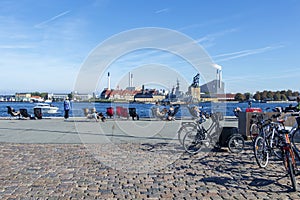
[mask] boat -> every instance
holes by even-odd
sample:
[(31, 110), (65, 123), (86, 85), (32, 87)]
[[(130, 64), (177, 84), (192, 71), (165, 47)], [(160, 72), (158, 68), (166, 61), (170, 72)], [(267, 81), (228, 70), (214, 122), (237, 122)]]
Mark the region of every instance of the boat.
[(42, 113), (46, 113), (50, 114), (57, 113), (57, 112), (59, 108), (54, 106), (50, 104), (44, 103), (37, 103), (36, 105), (35, 103), (34, 109), (36, 108), (40, 108), (42, 109)]

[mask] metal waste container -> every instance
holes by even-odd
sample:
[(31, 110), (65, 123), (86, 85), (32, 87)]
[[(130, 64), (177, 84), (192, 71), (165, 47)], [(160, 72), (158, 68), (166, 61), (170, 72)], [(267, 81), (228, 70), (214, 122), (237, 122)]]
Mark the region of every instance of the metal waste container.
[(250, 124), (251, 118), (255, 115), (263, 115), (262, 110), (261, 108), (248, 108), (247, 107), (246, 112), (240, 112), (238, 118), (239, 118), (238, 125), (239, 130), (240, 134), (244, 136), (244, 138), (248, 138), (247, 139), (250, 137), (250, 133), (249, 133), (251, 122)]
[(42, 109), (40, 108), (34, 108), (34, 114), (37, 119), (42, 119)]

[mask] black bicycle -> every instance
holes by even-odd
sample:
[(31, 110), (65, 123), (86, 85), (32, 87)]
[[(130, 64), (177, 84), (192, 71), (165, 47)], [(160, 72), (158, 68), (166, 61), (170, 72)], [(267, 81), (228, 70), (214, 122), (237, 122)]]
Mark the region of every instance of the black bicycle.
[[(184, 123), (180, 129), (178, 134), (179, 142), (183, 138), (181, 143), (186, 151), (191, 154), (195, 154), (199, 152), (203, 149), (206, 149), (212, 147), (219, 147), (221, 146), (219, 142), (220, 136), (223, 127), (219, 124), (222, 117), (221, 113), (215, 113), (210, 116), (212, 122), (208, 128), (205, 128), (203, 124), (206, 120), (205, 115), (201, 115), (199, 119), (194, 122)], [(226, 145), (231, 152), (237, 153), (243, 150), (245, 144), (244, 139), (237, 131), (231, 134), (226, 140)]]
[(261, 120), (256, 123), (259, 131), (259, 135), (255, 138), (254, 145), (254, 153), (256, 161), (259, 166), (263, 168), (267, 166), (269, 161), (269, 156), (271, 155), (275, 155), (278, 159), (282, 159), (282, 150), (281, 152), (282, 138), (280, 137), (279, 130), (280, 130), (285, 128), (283, 122), (283, 121), (278, 120), (275, 122), (273, 122), (273, 119), (276, 119), (281, 115), (279, 114), (275, 115), (272, 115), (272, 117), (265, 119), (261, 118)]

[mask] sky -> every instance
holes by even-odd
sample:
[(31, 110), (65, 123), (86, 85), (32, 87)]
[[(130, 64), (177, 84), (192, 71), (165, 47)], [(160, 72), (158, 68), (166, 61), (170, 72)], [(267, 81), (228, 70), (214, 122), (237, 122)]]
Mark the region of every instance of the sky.
[[(117, 35), (127, 31), (149, 27), (154, 27), (173, 30), (194, 40), (211, 59), (215, 63), (221, 66), (226, 93), (286, 90), (299, 91), (300, 63), (300, 25), (300, 0), (294, 0), (196, 0), (80, 0), (76, 1), (66, 0), (62, 1), (54, 0), (0, 0), (0, 94), (12, 94), (16, 92), (68, 92), (73, 91), (84, 64), (95, 49), (104, 42)], [(169, 89), (176, 85), (177, 78), (183, 85), (190, 84), (198, 71), (178, 55), (155, 49), (141, 49), (123, 55), (115, 59), (99, 76), (99, 80), (95, 81), (96, 91), (100, 91), (107, 86), (107, 80), (106, 73), (110, 71), (112, 87), (118, 88), (130, 71), (143, 71), (144, 67), (155, 63), (156, 70), (163, 66), (167, 66), (172, 73), (166, 73), (164, 87)], [(155, 85), (159, 76), (152, 80), (147, 79), (149, 83)], [(139, 75), (135, 74), (133, 81), (137, 81)], [(145, 77), (150, 78), (147, 73)], [(200, 81), (205, 82), (205, 78)]]

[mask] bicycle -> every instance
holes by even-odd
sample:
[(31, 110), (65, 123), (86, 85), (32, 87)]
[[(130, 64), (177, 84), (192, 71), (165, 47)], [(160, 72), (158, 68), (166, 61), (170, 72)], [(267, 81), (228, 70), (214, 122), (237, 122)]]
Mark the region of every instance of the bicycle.
[(250, 126), (249, 131), (250, 137), (253, 143), (254, 143), (255, 139), (259, 134), (260, 131), (257, 123), (258, 123), (263, 120), (263, 117), (265, 114), (270, 108), (268, 106), (265, 110), (265, 112), (261, 114), (255, 113), (257, 114), (252, 115), (251, 119), (250, 120)]
[[(184, 135), (182, 143), (184, 148), (187, 152), (191, 154), (195, 154), (201, 151), (201, 149), (206, 148), (210, 146), (219, 146), (218, 142), (222, 128), (220, 124), (221, 115), (216, 113), (211, 115), (212, 122), (208, 129), (204, 129), (203, 122), (207, 121), (202, 117), (193, 124), (191, 124), (185, 125), (190, 127), (190, 129), (184, 128), (179, 130), (184, 130), (188, 131)], [(239, 134), (233, 134), (228, 138), (228, 141), (226, 141), (227, 146), (231, 152), (235, 152), (236, 153), (242, 151), (244, 147), (244, 138)], [(214, 129), (215, 127), (215, 132), (211, 133)]]
[(277, 122), (273, 122), (272, 120), (279, 117), (281, 115), (279, 114), (275, 115), (273, 115), (269, 118), (265, 120), (266, 119), (261, 118), (259, 122), (256, 123), (259, 131), (259, 135), (255, 138), (254, 143), (254, 153), (257, 164), (261, 167), (264, 168), (268, 165), (269, 159), (269, 155), (271, 154), (276, 156), (277, 158), (282, 159), (282, 155), (280, 147), (282, 140), (278, 132), (279, 130), (284, 129), (284, 125), (282, 121), (277, 120)]
[(297, 191), (296, 174), (297, 170), (298, 172), (297, 163), (295, 157), (298, 156), (296, 157), (300, 160), (299, 152), (298, 152), (292, 144), (290, 140), (290, 136), (289, 133), (291, 133), (287, 130), (285, 129), (280, 131), (280, 134), (282, 134), (284, 139), (284, 142), (282, 146), (283, 163), (285, 168), (289, 174), (293, 189), (293, 191)]
[(298, 174), (299, 170), (297, 166), (296, 157), (300, 162), (300, 155), (299, 151), (296, 146), (296, 141), (293, 141), (296, 133), (300, 130), (300, 120), (299, 113), (294, 113), (286, 115), (285, 114), (285, 119), (279, 120), (278, 121), (283, 124), (289, 116), (299, 116), (297, 117), (296, 118), (296, 122), (290, 131), (285, 128), (283, 125), (283, 129), (278, 129), (278, 133), (280, 134), (282, 143), (280, 143), (280, 147), (284, 166), (288, 173), (292, 184), (293, 190), (293, 191), (297, 191), (296, 174)]
[(259, 134), (259, 129), (257, 125), (257, 124), (260, 120), (260, 116), (256, 115), (253, 115), (250, 121), (250, 129), (249, 131), (250, 137), (253, 143), (254, 143), (255, 139)]
[(206, 122), (209, 117), (207, 114), (201, 111), (200, 110), (198, 118), (195, 121), (191, 122), (182, 122), (182, 124), (179, 130), (178, 131), (178, 139), (181, 145), (183, 145), (183, 139), (186, 134), (191, 131), (197, 131), (198, 126)]
[(293, 126), (290, 132), (291, 137), (291, 141), (293, 145), (297, 151), (298, 152), (300, 152), (300, 118), (299, 113), (292, 113), (291, 116), (296, 116), (295, 121), (296, 119), (296, 121)]

